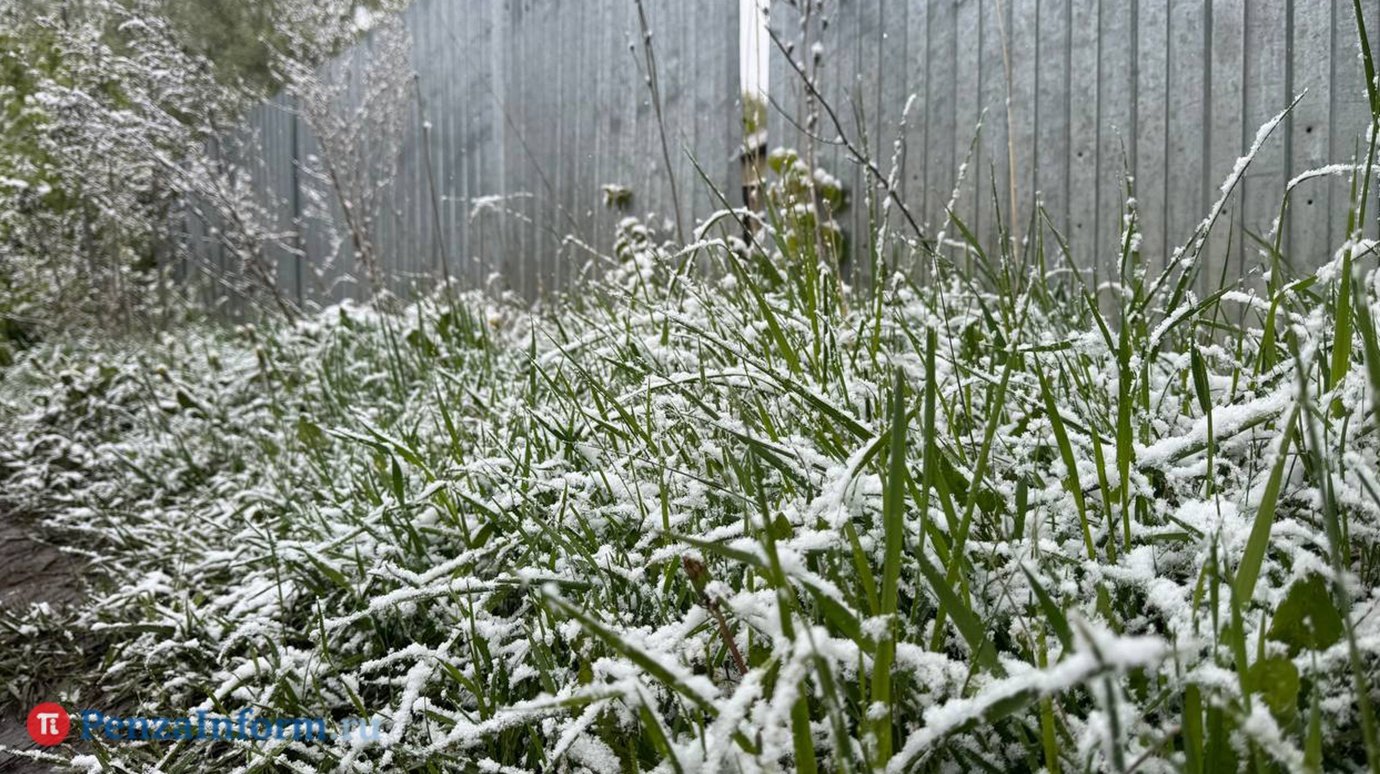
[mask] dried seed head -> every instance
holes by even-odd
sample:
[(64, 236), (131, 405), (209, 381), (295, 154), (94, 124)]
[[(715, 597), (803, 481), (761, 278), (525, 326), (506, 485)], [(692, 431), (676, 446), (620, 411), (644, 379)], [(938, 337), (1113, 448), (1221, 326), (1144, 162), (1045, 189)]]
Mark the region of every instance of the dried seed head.
[(707, 583), (709, 579), (709, 574), (705, 565), (696, 559), (687, 555), (682, 557), (682, 565), (687, 575), (698, 593), (703, 594)]

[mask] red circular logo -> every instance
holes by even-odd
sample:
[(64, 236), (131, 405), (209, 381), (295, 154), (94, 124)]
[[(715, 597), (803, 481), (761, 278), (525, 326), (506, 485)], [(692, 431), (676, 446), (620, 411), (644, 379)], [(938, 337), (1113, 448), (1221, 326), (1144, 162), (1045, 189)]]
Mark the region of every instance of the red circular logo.
[(27, 729), (30, 736), (38, 745), (46, 747), (54, 746), (62, 742), (70, 731), (70, 717), (60, 704), (52, 702), (44, 702), (34, 707), (30, 712), (27, 719)]

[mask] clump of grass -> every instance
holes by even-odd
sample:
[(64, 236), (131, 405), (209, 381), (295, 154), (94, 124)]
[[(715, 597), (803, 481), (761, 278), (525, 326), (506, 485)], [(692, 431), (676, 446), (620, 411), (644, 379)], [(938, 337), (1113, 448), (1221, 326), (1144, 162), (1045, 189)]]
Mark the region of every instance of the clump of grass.
[(313, 768), (884, 770), (1315, 770), (1380, 766), (1370, 695), (1378, 656), (1372, 615), (1380, 572), (1380, 368), (1375, 243), (1361, 238), (1375, 139), (1357, 169), (1351, 234), (1332, 262), (1299, 276), (1272, 252), (1269, 288), (1226, 285), (1201, 298), (1193, 293), (1220, 205), (1159, 275), (1139, 250), (1137, 213), (1129, 209), (1112, 294), (1084, 285), (1048, 220), (1026, 243), (985, 246), (956, 217), (942, 225), (961, 245), (911, 243), (876, 226), (875, 286), (866, 294), (839, 281), (836, 239), (810, 193), (704, 223), (691, 246), (667, 246), (630, 221), (620, 240), (620, 268), (559, 308), (533, 314), (475, 294), (443, 294), (394, 315), (346, 305), (292, 327), (190, 330), (121, 349), (98, 341), (40, 345), (5, 373), (5, 490), (90, 551), (105, 580), (71, 626), (99, 639), (105, 656), (80, 702), (102, 691), (156, 714), (252, 706), (265, 716), (382, 715), (388, 736), (381, 744), (106, 746), (97, 753), (112, 764), (182, 769), (227, 764)]

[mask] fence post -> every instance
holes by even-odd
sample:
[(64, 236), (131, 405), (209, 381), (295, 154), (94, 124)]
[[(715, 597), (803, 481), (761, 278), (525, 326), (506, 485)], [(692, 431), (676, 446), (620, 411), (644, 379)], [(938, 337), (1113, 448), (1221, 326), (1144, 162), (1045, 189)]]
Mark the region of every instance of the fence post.
[(300, 186), (300, 146), (299, 133), (300, 119), (298, 99), (293, 95), (291, 117), (291, 199), (293, 232), (295, 285), (297, 306), (301, 308), (304, 302), (304, 275), (303, 266), (305, 243), (303, 236), (303, 229)]

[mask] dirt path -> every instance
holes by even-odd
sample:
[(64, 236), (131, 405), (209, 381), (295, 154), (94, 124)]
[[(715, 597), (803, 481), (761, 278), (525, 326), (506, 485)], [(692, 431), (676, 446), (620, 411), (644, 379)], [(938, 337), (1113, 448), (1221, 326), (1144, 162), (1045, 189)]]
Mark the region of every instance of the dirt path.
[[(73, 604), (81, 595), (81, 574), (84, 564), (81, 560), (36, 537), (37, 530), (32, 523), (14, 514), (0, 512), (0, 609), (14, 611), (26, 609), (32, 604), (45, 602), (57, 609)], [(16, 675), (0, 674), (0, 746), (24, 749), (35, 747), (27, 732), (25, 724), (29, 707), (19, 705), (15, 694), (55, 695), (62, 675), (29, 673)], [(0, 771), (4, 773), (47, 771), (47, 767), (0, 751)], [(0, 630), (0, 647), (6, 647), (6, 640), (14, 636)]]

